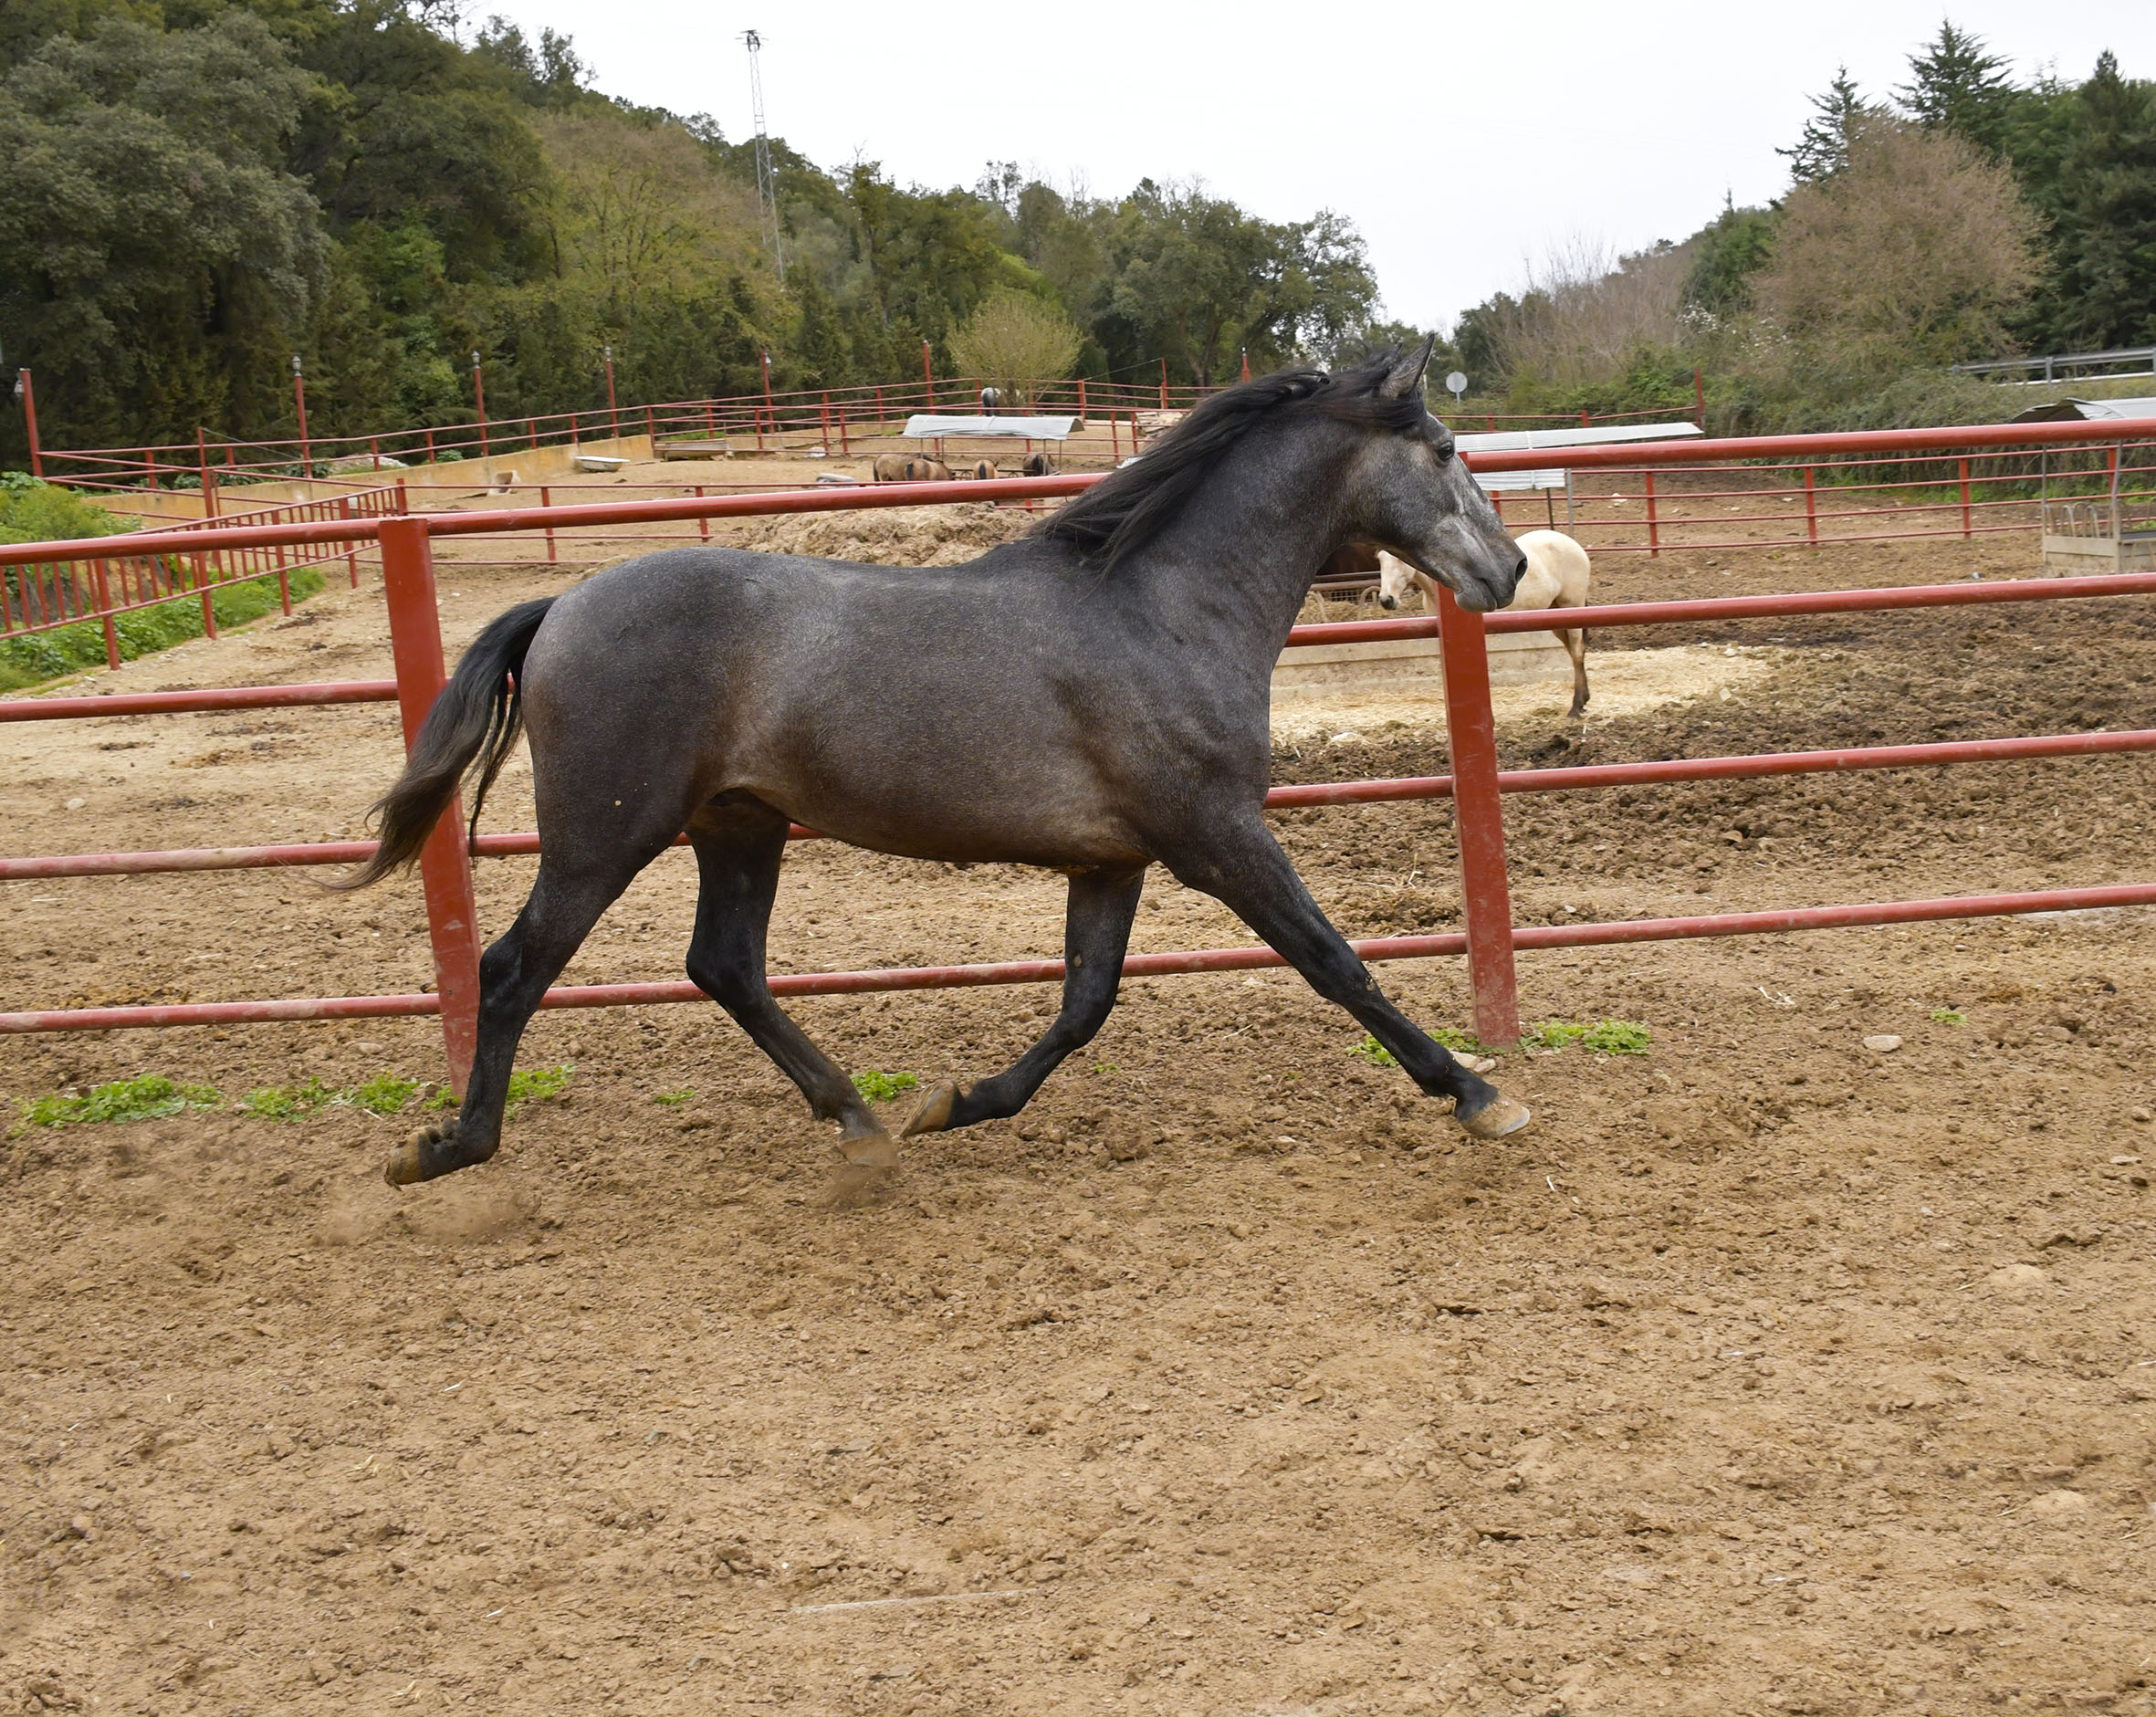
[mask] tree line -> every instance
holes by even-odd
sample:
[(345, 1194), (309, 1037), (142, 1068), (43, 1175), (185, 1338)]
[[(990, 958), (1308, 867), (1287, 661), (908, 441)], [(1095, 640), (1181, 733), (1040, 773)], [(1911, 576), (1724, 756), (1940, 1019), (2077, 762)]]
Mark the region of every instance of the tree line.
[[(322, 434), (471, 420), (473, 352), (483, 360), (488, 414), (498, 419), (603, 405), (606, 349), (624, 400), (691, 398), (753, 392), (769, 352), (774, 386), (810, 388), (917, 377), (925, 340), (939, 370), (1006, 351), (1014, 327), (1080, 374), (1214, 383), (1303, 352), (1323, 357), (1386, 335), (1362, 238), (1337, 215), (1272, 222), (1192, 185), (1144, 181), (1125, 196), (1097, 199), (992, 165), (971, 188), (902, 186), (874, 160), (827, 172), (774, 139), (786, 265), (783, 285), (759, 232), (752, 143), (727, 140), (711, 119), (641, 107), (601, 94), (570, 39), (491, 19), (466, 39), (455, 0), (9, 0), (0, 30), (0, 362), (33, 367), (44, 439), (73, 447), (192, 440), (198, 425), (242, 440), (294, 434), (291, 358), (304, 365), (310, 429)], [(23, 420), (0, 413), (0, 465), (22, 463)]]
[(1727, 206), (1689, 238), (1619, 257), (1577, 244), (1550, 256), (1517, 292), (1497, 294), (1461, 316), (1452, 336), (1477, 393), (1526, 411), (1689, 406), (1695, 367), (1706, 370), (1717, 430), (1869, 427), (1980, 418), (1997, 410), (1996, 393), (1947, 371), (1953, 362), (2013, 354), (2156, 345), (2156, 82), (2126, 77), (2109, 51), (2079, 82), (2048, 72), (2021, 82), (1981, 38), (1950, 22), (1908, 58), (1908, 79), (1891, 91), (1869, 96), (1839, 71), (1784, 155), (1791, 172), (1785, 194), (1764, 206)]

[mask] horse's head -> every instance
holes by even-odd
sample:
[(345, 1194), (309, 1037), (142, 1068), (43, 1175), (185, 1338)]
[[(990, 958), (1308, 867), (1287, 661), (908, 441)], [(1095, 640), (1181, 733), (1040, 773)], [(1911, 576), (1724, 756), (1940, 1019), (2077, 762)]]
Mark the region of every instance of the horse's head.
[[(1463, 607), (1479, 612), (1502, 609), (1511, 601), (1526, 560), (1485, 494), (1458, 456), (1450, 432), (1421, 405), (1423, 378), (1434, 344), (1434, 336), (1391, 365), (1376, 382), (1375, 404), (1395, 403), (1402, 409), (1385, 414), (1390, 422), (1374, 427), (1358, 451), (1350, 483), (1363, 529), (1398, 558), (1452, 590)], [(1410, 581), (1401, 568), (1402, 589), (1380, 595), (1387, 607), (1394, 606)]]
[(1397, 609), (1414, 590), (1414, 569), (1397, 557), (1387, 552), (1380, 554), (1378, 600), (1381, 607), (1388, 611)]

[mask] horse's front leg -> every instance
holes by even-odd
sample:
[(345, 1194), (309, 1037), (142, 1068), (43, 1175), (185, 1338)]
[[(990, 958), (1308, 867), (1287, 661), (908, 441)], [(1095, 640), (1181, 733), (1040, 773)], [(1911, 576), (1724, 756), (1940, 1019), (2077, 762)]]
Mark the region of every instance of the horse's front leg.
[(1009, 1069), (962, 1092), (952, 1083), (932, 1091), (901, 1136), (949, 1129), (1018, 1114), (1053, 1070), (1096, 1034), (1115, 1005), (1129, 934), (1143, 887), (1144, 867), (1131, 870), (1094, 870), (1073, 874), (1069, 885), (1066, 924), (1066, 973), (1061, 1010), (1044, 1035)]
[(1302, 974), (1318, 994), (1348, 1010), (1397, 1061), (1427, 1095), (1454, 1097), (1456, 1120), (1471, 1136), (1498, 1138), (1528, 1125), (1531, 1111), (1473, 1073), (1405, 1016), (1380, 990), (1360, 959), (1315, 903), (1268, 828), (1254, 812), (1229, 812), (1197, 839), (1188, 849), (1161, 854), (1177, 879), (1222, 901)]

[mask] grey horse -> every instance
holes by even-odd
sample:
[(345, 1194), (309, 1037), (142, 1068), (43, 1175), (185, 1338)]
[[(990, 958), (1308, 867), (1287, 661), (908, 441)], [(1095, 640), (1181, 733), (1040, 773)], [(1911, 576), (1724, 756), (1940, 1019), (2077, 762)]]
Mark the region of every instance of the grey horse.
[(1389, 1001), (1303, 885), (1261, 815), (1270, 767), (1270, 675), (1315, 570), (1347, 540), (1375, 540), (1445, 582), (1471, 611), (1502, 609), (1523, 570), (1523, 557), (1423, 403), (1429, 341), (1410, 355), (1389, 350), (1337, 374), (1289, 370), (1218, 393), (1146, 452), (1019, 539), (962, 566), (913, 570), (697, 547), (623, 562), (559, 596), (517, 605), (481, 632), (427, 717), (403, 775), (382, 801), (379, 851), (344, 886), (361, 886), (412, 863), (467, 774), (474, 778), (473, 821), (521, 728), (529, 731), (542, 856), (535, 885), (515, 924), (483, 956), (476, 1054), (461, 1109), (398, 1145), (384, 1171), (392, 1185), (423, 1181), (487, 1159), (497, 1151), (514, 1052), (532, 1012), (611, 902), (686, 829), (701, 880), (686, 969), (799, 1087), (815, 1116), (837, 1122), (842, 1156), (869, 1168), (895, 1164), (897, 1148), (849, 1079), (775, 1002), (765, 981), (766, 936), (791, 819), (853, 845), (924, 860), (1041, 865), (1069, 876), (1062, 1008), (1043, 1036), (1008, 1069), (965, 1090), (947, 1083), (928, 1094), (905, 1136), (1016, 1115), (1056, 1066), (1096, 1034), (1112, 1009), (1146, 871), (1154, 863), (1235, 911), (1324, 997), (1345, 1009), (1475, 1138), (1497, 1138), (1528, 1123), (1529, 1112), (1460, 1063)]

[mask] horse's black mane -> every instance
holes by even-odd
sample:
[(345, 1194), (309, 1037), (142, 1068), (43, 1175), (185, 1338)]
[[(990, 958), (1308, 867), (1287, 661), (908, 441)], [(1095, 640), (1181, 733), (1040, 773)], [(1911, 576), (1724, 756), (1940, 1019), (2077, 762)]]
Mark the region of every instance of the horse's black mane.
[(1293, 411), (1404, 433), (1418, 426), (1427, 412), (1419, 384), (1397, 398), (1380, 394), (1378, 387), (1401, 361), (1398, 349), (1385, 349), (1335, 375), (1313, 369), (1285, 370), (1231, 387), (1203, 401), (1136, 463), (1115, 471), (1045, 519), (1034, 535), (1072, 544), (1107, 572), (1157, 535), (1206, 478), (1219, 457), (1272, 414)]

